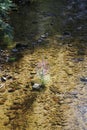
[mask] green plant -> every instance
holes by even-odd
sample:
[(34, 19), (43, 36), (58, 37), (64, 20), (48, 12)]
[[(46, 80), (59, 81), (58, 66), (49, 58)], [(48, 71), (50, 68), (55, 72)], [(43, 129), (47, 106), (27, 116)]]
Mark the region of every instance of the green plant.
[(45, 85), (50, 79), (50, 75), (48, 73), (49, 69), (48, 68), (47, 62), (44, 60), (40, 62), (37, 64), (37, 76), (39, 77), (41, 84), (41, 85), (45, 86)]
[(9, 14), (11, 10), (11, 9), (14, 5), (11, 0), (0, 0), (0, 35), (1, 39), (0, 40), (5, 39), (3, 38), (8, 36), (11, 40), (13, 37), (13, 29), (9, 24)]

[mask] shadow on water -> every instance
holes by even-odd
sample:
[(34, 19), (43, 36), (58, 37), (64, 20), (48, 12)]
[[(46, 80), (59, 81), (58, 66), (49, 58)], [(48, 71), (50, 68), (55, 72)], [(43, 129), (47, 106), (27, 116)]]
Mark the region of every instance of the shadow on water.
[[(61, 35), (62, 42), (66, 43), (66, 44), (70, 42), (73, 44), (72, 40), (73, 41), (76, 41), (76, 45), (72, 47), (76, 47), (78, 51), (78, 53), (80, 52), (84, 52), (85, 55), (86, 47), (87, 43), (86, 45), (87, 38), (86, 33), (87, 35), (87, 8), (86, 6), (87, 2), (86, 0), (82, 1), (80, 0), (78, 1), (70, 0), (67, 2), (63, 1), (65, 0), (59, 1), (55, 0), (55, 1), (52, 0), (48, 1), (50, 0), (42, 1), (43, 0), (36, 2), (35, 3), (30, 5), (20, 6), (17, 12), (13, 12), (12, 16), (11, 17), (11, 23), (14, 28), (14, 40), (18, 42), (23, 42), (33, 46), (38, 44), (40, 45), (44, 43), (44, 37), (46, 37), (56, 35)], [(68, 42), (65, 42), (66, 41)]]
[(14, 35), (15, 38), (13, 39), (16, 41), (28, 41), (35, 40), (38, 35), (40, 36), (42, 34), (47, 33), (51, 34), (55, 35), (54, 34), (59, 32), (60, 34), (62, 24), (61, 23), (62, 19), (61, 18), (61, 13), (63, 9), (64, 5), (63, 6), (63, 1), (55, 1), (55, 2), (52, 0), (51, 1), (47, 0), (43, 2), (43, 1), (38, 2), (33, 4), (29, 6), (30, 5), (21, 6), (17, 12), (13, 12), (13, 15), (11, 17), (11, 24), (13, 25), (15, 34)]

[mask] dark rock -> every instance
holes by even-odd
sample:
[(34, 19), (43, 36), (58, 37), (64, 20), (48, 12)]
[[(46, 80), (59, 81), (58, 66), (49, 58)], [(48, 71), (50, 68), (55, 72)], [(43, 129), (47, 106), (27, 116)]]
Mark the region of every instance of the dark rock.
[(65, 36), (71, 36), (71, 33), (67, 31), (66, 31), (62, 34)]
[(80, 77), (80, 81), (85, 82), (87, 82), (87, 78), (86, 77), (82, 77), (81, 79)]
[(26, 48), (28, 47), (28, 44), (17, 43), (15, 47), (15, 49)]
[(74, 60), (73, 58), (74, 62), (79, 62), (84, 61), (84, 58), (74, 58)]
[(3, 76), (2, 78), (1, 76), (1, 81), (4, 82), (6, 82), (7, 78)]
[(8, 80), (14, 78), (12, 76), (8, 76), (7, 78)]

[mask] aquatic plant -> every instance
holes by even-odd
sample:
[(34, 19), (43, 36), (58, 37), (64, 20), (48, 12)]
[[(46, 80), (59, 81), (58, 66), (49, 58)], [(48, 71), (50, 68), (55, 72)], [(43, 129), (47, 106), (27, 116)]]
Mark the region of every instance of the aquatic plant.
[(37, 64), (37, 75), (41, 82), (41, 85), (45, 86), (45, 85), (50, 79), (49, 72), (49, 68), (48, 63), (44, 60), (43, 60)]

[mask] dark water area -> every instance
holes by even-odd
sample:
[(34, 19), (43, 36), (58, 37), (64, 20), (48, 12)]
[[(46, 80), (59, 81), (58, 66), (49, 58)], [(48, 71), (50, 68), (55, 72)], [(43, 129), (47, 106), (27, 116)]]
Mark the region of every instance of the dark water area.
[(20, 6), (17, 12), (13, 12), (12, 19), (11, 17), (11, 22), (14, 28), (14, 39), (18, 41), (24, 40), (28, 40), (33, 39), (37, 36), (35, 35), (41, 35), (45, 33), (49, 33), (49, 35), (53, 35), (57, 33), (61, 33), (62, 26), (62, 22), (64, 19), (62, 15), (63, 9), (64, 11), (65, 5), (66, 3), (62, 0), (63, 1), (51, 0), (47, 0), (45, 1), (41, 1), (34, 3), (33, 3), (30, 5)]
[(14, 28), (14, 40), (17, 41), (36, 42), (37, 38), (44, 34), (51, 36), (56, 35), (61, 35), (63, 40), (64, 40), (67, 38), (80, 41), (82, 42), (86, 42), (87, 40), (87, 1), (85, 0), (67, 0), (69, 1), (61, 0), (62, 1), (54, 0), (48, 0), (44, 1), (40, 0), (40, 1), (18, 7), (18, 11), (12, 13), (11, 19), (11, 23)]
[[(30, 3), (18, 6), (18, 10), (11, 12), (11, 20), (10, 22), (12, 26), (14, 29), (14, 40), (15, 42), (26, 43), (26, 45), (22, 45), (16, 46), (16, 49), (12, 49), (14, 53), (21, 49), (22, 52), (22, 48), (25, 48), (30, 47), (30, 49), (34, 50), (34, 49), (37, 45), (41, 45), (40, 47), (45, 44), (50, 42), (46, 39), (50, 37), (50, 40), (53, 36), (57, 36), (57, 43), (62, 45), (66, 44), (69, 45), (69, 44), (78, 50), (78, 55), (85, 55), (85, 53), (87, 50), (87, 1), (85, 0), (66, 0), (68, 1), (62, 0), (50, 0), (42, 1), (44, 0), (39, 0), (30, 4)], [(76, 42), (75, 44), (72, 42)], [(16, 54), (11, 54), (14, 55)]]

